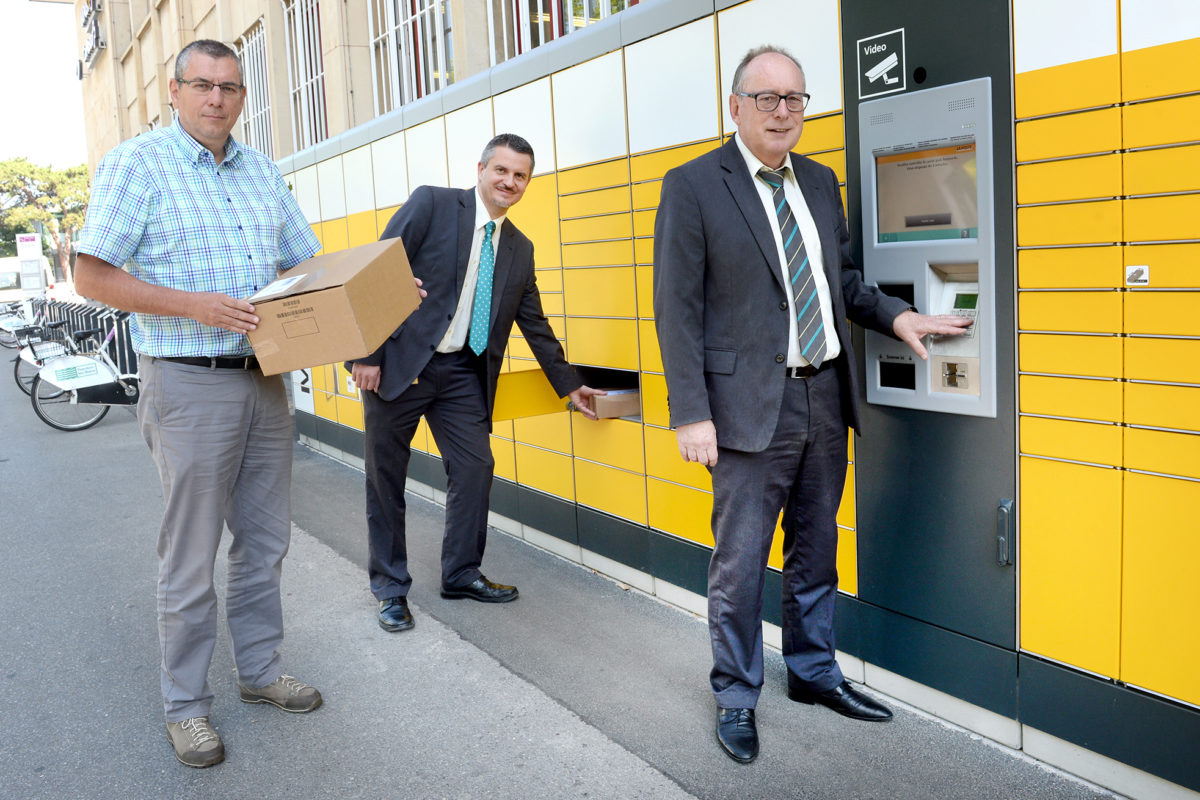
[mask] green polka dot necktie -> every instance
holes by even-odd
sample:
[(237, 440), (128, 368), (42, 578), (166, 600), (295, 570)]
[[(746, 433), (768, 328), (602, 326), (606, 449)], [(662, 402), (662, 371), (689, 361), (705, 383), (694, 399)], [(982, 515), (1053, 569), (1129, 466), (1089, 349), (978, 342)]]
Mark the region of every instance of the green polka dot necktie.
[(772, 170), (762, 167), (756, 175), (771, 188), (792, 292), (793, 306), (796, 313), (798, 341), (801, 355), (814, 367), (819, 367), (825, 356), (827, 348), (823, 322), (812, 269), (798, 224), (786, 199), (784, 191), (784, 169)]
[(482, 355), (487, 346), (494, 268), (494, 253), (492, 239), (496, 226), (495, 221), (488, 221), (485, 226), (485, 231), (481, 247), (477, 280), (473, 304), (468, 343), (472, 351), (477, 355)]

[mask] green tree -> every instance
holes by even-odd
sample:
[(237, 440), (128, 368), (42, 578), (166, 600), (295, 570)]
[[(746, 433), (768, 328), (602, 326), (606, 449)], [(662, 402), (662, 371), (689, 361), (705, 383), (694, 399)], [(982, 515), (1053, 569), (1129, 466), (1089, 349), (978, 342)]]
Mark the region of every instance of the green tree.
[(4, 232), (33, 230), (36, 223), (41, 223), (46, 234), (51, 238), (57, 251), (59, 270), (73, 286), (71, 263), (71, 242), (83, 225), (88, 199), (88, 178), (86, 165), (58, 169), (31, 164), (25, 157), (0, 162), (0, 227)]

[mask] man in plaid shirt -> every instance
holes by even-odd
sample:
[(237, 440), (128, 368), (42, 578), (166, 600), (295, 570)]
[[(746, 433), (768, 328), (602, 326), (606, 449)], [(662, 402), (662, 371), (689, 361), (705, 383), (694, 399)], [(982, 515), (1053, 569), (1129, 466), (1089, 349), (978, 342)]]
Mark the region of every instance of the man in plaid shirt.
[(217, 601), (212, 578), (216, 554), (224, 525), (231, 530), (226, 609), (243, 702), (269, 703), (291, 712), (310, 712), (322, 704), (320, 692), (282, 672), (279, 650), (283, 637), (279, 574), (290, 536), (290, 489), (293, 431), (282, 378), (261, 374), (246, 337), (259, 320), (247, 298), (272, 281), (277, 274), (318, 253), (319, 244), (274, 164), (264, 155), (233, 140), (230, 133), (242, 109), (246, 92), (241, 64), (234, 51), (217, 41), (199, 40), (180, 51), (168, 90), (178, 117), (171, 126), (124, 142), (104, 157), (96, 172), (76, 269), (78, 292), (135, 314), (132, 331), (142, 385), (137, 419), (160, 473), (166, 507), (158, 541), (159, 567), (157, 599), (162, 688), (168, 738), (182, 764), (208, 767), (224, 759), (224, 745), (208, 721), (213, 695), (206, 679), (216, 638)]

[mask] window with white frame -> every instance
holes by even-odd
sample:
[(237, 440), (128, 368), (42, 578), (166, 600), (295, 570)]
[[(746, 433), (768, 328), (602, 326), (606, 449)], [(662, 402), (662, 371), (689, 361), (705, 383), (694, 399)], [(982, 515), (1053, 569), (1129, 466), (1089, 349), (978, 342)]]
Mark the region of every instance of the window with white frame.
[(375, 114), (379, 115), (454, 83), (451, 12), (449, 0), (369, 0), (368, 21), (371, 44), (372, 80)]
[(491, 49), (491, 63), (494, 65), (631, 7), (638, 4), (639, 0), (488, 0)]
[(270, 112), (270, 99), (268, 83), (268, 68), (265, 29), (262, 17), (243, 36), (236, 40), (235, 48), (242, 63), (246, 88), (246, 97), (241, 118), (243, 142), (262, 152), (270, 158), (274, 158)]
[(280, 0), (284, 8), (294, 151), (300, 151), (325, 139), (328, 135), (321, 35), (319, 0)]

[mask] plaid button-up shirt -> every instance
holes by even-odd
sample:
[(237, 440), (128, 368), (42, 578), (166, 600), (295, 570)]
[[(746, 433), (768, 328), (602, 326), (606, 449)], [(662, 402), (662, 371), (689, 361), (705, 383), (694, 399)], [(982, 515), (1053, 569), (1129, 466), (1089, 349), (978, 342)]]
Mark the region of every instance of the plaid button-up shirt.
[[(229, 138), (224, 159), (218, 166), (211, 152), (188, 135), (177, 121), (172, 125), (121, 143), (103, 158), (96, 171), (79, 251), (125, 269), (144, 282), (191, 292), (218, 292), (244, 300), (271, 282), (277, 274), (316, 254), (321, 247), (274, 163), (264, 155)], [(190, 319), (141, 313), (134, 316), (132, 329), (134, 350), (155, 357), (247, 355), (252, 351), (245, 335), (210, 327)]]

